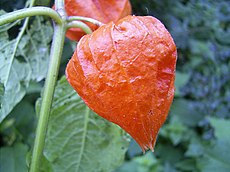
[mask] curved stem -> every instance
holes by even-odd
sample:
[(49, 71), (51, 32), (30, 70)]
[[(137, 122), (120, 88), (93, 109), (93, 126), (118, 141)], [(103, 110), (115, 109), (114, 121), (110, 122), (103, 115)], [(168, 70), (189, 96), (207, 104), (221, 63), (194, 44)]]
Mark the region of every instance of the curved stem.
[(101, 27), (99, 26), (105, 25), (103, 23), (97, 20), (91, 18), (79, 16), (69, 16), (68, 18), (67, 16), (67, 21), (70, 21), (68, 22), (73, 21), (79, 20), (89, 22), (95, 25)]
[(84, 23), (80, 21), (73, 21), (67, 24), (67, 29), (72, 28), (79, 28), (83, 30), (86, 34), (91, 34), (92, 32), (92, 31), (89, 26)]
[(43, 15), (51, 17), (57, 24), (62, 24), (62, 21), (60, 15), (54, 10), (50, 8), (46, 7), (30, 7), (32, 8), (27, 8), (19, 10), (5, 14), (1, 16), (0, 17), (0, 25), (6, 24), (14, 21), (17, 20), (32, 16), (39, 15)]

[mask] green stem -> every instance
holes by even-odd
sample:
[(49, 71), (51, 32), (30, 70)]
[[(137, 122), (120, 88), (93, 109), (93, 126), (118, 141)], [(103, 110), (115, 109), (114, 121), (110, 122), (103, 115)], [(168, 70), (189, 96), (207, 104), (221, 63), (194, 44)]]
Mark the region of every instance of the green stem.
[(14, 21), (17, 20), (37, 15), (43, 15), (51, 17), (57, 24), (62, 24), (62, 20), (59, 14), (54, 10), (50, 8), (46, 7), (33, 7), (29, 8), (26, 8), (12, 12), (5, 14), (1, 16), (0, 17), (0, 25), (6, 24)]
[(66, 19), (67, 14), (66, 13), (65, 9), (64, 0), (55, 0), (55, 11), (57, 11), (61, 17)]
[(103, 23), (97, 20), (91, 18), (80, 16), (69, 16), (68, 18), (67, 16), (67, 21), (74, 21), (79, 20), (89, 22), (95, 25), (100, 27), (101, 25), (102, 27)]
[(92, 32), (92, 31), (89, 26), (84, 23), (80, 21), (71, 21), (73, 22), (69, 22), (67, 25), (67, 29), (72, 28), (79, 28), (83, 30), (86, 34), (91, 34)]
[(30, 0), (30, 2), (29, 7), (33, 7), (35, 3), (35, 0)]
[(55, 0), (55, 9), (61, 11), (61, 13), (65, 13), (65, 8), (64, 10), (65, 7), (64, 2), (65, 4), (65, 0)]
[(66, 28), (66, 17), (64, 7), (64, 0), (55, 0), (56, 8), (58, 12), (59, 9), (60, 13), (60, 14), (53, 10), (55, 15), (58, 14), (52, 19), (56, 20), (57, 25), (54, 28), (53, 42), (52, 43), (50, 57), (50, 61), (47, 75), (45, 83), (41, 106), (38, 123), (37, 125), (36, 134), (30, 168), (30, 172), (39, 172), (40, 163), (42, 158), (44, 146), (45, 144), (45, 139), (48, 126), (49, 117), (54, 93), (56, 81), (57, 81), (58, 73), (60, 65), (61, 58), (63, 50), (65, 36)]
[(55, 19), (57, 24), (54, 28), (53, 42), (52, 43), (50, 57), (50, 61), (47, 75), (45, 83), (41, 106), (38, 123), (37, 125), (36, 134), (30, 168), (30, 172), (39, 172), (40, 163), (42, 158), (44, 146), (45, 144), (45, 139), (48, 126), (48, 122), (54, 93), (56, 81), (57, 81), (58, 73), (60, 65), (61, 58), (63, 50), (65, 36), (66, 28), (66, 18), (65, 11), (63, 8), (64, 2), (64, 0), (55, 0), (56, 6), (57, 9), (61, 9), (63, 10), (60, 10), (60, 16), (56, 11), (52, 10), (58, 15), (52, 19)]
[(61, 59), (64, 42), (65, 35), (65, 31), (66, 29), (64, 23), (63, 25), (59, 25), (55, 26), (53, 40), (51, 50), (49, 68), (44, 88), (40, 112), (39, 119), (36, 132), (36, 136), (34, 146), (33, 152), (30, 169), (30, 172), (38, 172), (45, 142), (45, 137), (48, 125), (48, 121), (51, 108), (52, 104), (53, 95), (54, 95), (55, 86), (57, 78), (60, 65), (60, 61)]

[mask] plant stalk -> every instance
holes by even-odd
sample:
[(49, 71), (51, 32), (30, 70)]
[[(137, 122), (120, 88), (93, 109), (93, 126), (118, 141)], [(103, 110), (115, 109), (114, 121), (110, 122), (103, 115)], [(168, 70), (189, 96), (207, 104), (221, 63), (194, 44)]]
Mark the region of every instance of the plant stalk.
[[(45, 83), (44, 90), (42, 97), (42, 99), (39, 117), (36, 131), (36, 135), (34, 145), (32, 157), (30, 167), (30, 172), (39, 172), (40, 170), (40, 165), (43, 153), (45, 142), (46, 133), (47, 131), (49, 118), (52, 105), (52, 103), (54, 92), (59, 70), (61, 58), (63, 50), (65, 36), (66, 30), (66, 17), (64, 7), (63, 9), (64, 4), (64, 0), (55, 0), (56, 8), (57, 10), (60, 9), (60, 14), (53, 10), (54, 9), (49, 9), (53, 12), (49, 13), (48, 13), (51, 18), (57, 23), (54, 27), (54, 32), (50, 55), (50, 60), (49, 67)], [(53, 14), (57, 15), (58, 16), (53, 16)], [(51, 17), (50, 15), (52, 13)]]
[(57, 24), (62, 24), (62, 20), (59, 14), (54, 10), (50, 8), (46, 7), (30, 7), (32, 8), (27, 8), (19, 10), (5, 14), (1, 16), (0, 17), (0, 25), (3, 25), (12, 22), (16, 20), (25, 19), (23, 18), (39, 15), (43, 15), (51, 17)]
[(41, 106), (38, 123), (37, 126), (36, 135), (33, 152), (30, 168), (30, 172), (38, 172), (39, 170), (41, 158), (42, 158), (43, 150), (45, 142), (45, 138), (48, 126), (48, 122), (51, 108), (52, 104), (53, 97), (59, 69), (60, 65), (65, 36), (66, 27), (65, 24), (61, 24), (63, 25), (56, 25), (54, 29), (54, 33), (52, 45), (51, 50), (49, 67), (48, 72), (45, 83)]
[(85, 17), (81, 16), (68, 16), (67, 19), (67, 21), (79, 21), (77, 20), (89, 22), (99, 27), (105, 24), (103, 24), (103, 23), (99, 21), (92, 18)]
[(72, 28), (79, 28), (83, 30), (86, 34), (91, 34), (92, 32), (92, 31), (89, 26), (84, 23), (80, 21), (71, 21), (73, 22), (69, 22), (67, 25), (67, 29)]

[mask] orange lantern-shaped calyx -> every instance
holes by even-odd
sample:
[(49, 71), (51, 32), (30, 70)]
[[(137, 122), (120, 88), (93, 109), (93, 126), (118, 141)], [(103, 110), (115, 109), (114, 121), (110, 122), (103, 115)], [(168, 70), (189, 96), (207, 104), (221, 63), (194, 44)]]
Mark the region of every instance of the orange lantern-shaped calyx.
[[(111, 21), (116, 21), (126, 16), (131, 14), (131, 5), (129, 1), (130, 0), (65, 0), (65, 9), (68, 16), (80, 16), (92, 18), (97, 20), (103, 23), (107, 23)], [(78, 41), (85, 34), (81, 29), (77, 28), (72, 28), (67, 31), (66, 35), (69, 39)], [(95, 30), (99, 27), (88, 22), (85, 23), (93, 30)]]
[(143, 17), (139, 16), (128, 16), (116, 22), (111, 22), (102, 26), (92, 33), (83, 37), (79, 42), (73, 56), (67, 65), (66, 72), (67, 79), (72, 86), (78, 93), (89, 107), (99, 115), (108, 120), (117, 124), (130, 134), (134, 138), (144, 151), (149, 148), (153, 150), (158, 132), (160, 128), (166, 120), (174, 95), (174, 84), (177, 53), (175, 44), (171, 36), (162, 23), (154, 17), (148, 16)]

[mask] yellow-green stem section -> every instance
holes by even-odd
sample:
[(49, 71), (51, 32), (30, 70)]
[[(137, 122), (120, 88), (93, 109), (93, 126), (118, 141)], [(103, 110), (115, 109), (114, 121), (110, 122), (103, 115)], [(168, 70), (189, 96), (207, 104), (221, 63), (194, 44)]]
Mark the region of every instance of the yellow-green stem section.
[(47, 75), (45, 83), (40, 112), (36, 131), (36, 135), (34, 145), (32, 157), (30, 167), (30, 172), (39, 172), (40, 170), (41, 160), (43, 155), (43, 151), (45, 143), (46, 132), (47, 132), (49, 118), (52, 105), (52, 102), (59, 70), (61, 58), (63, 50), (65, 36), (66, 28), (66, 17), (64, 7), (64, 0), (55, 0), (56, 9), (60, 11), (61, 15), (55, 11), (54, 12), (58, 14), (58, 17), (52, 17), (56, 22), (54, 29), (53, 41), (52, 43), (50, 55), (50, 61)]
[(51, 17), (57, 24), (61, 24), (62, 22), (60, 15), (54, 10), (50, 8), (46, 7), (32, 7), (30, 8), (26, 8), (12, 12), (5, 14), (1, 16), (0, 17), (0, 25), (6, 24), (12, 22), (16, 20), (23, 19), (27, 17), (35, 16), (39, 15), (43, 15)]
[(60, 65), (65, 36), (65, 31), (66, 29), (64, 24), (60, 25), (55, 26), (53, 40), (51, 50), (50, 60), (48, 72), (45, 83), (41, 106), (38, 123), (37, 126), (36, 135), (33, 152), (30, 169), (30, 172), (39, 172), (39, 169), (43, 151), (44, 146), (45, 142), (46, 130), (47, 132), (49, 116), (52, 104), (53, 97), (57, 78)]
[(91, 18), (80, 16), (68, 16), (67, 19), (68, 22), (73, 21), (80, 21), (78, 20), (83, 21), (89, 22), (100, 27), (100, 26), (105, 25), (103, 23), (97, 20)]
[(89, 26), (84, 23), (80, 21), (71, 21), (73, 22), (69, 22), (67, 25), (67, 29), (72, 28), (79, 28), (83, 30), (86, 34), (91, 34), (92, 32), (92, 31)]

